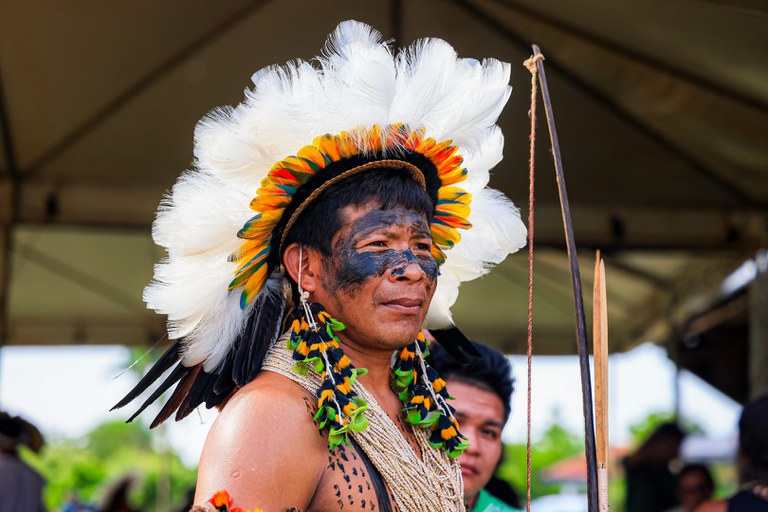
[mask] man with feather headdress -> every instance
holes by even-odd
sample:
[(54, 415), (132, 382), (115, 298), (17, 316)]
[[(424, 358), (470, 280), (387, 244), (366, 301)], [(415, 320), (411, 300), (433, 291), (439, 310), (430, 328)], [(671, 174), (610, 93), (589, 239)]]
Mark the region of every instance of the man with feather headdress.
[(344, 22), (335, 30), (315, 66), (302, 61), (258, 71), (243, 104), (211, 113), (197, 126), (195, 168), (183, 174), (160, 209), (153, 231), (155, 240), (169, 251), (144, 294), (149, 307), (167, 315), (171, 347), (118, 407), (132, 401), (167, 370), (174, 368), (136, 414), (175, 384), (176, 388), (152, 425), (174, 415), (180, 420), (202, 403), (222, 410), (211, 430), (200, 463), (196, 502), (201, 510), (393, 510), (430, 512), (464, 510), (461, 474), (455, 458), (466, 446), (450, 407), (445, 383), (425, 361), (429, 345), (420, 331), (428, 326), (441, 344), (460, 358), (474, 350), (452, 323), (450, 312), (461, 282), (479, 277), (525, 243), (525, 231), (516, 208), (499, 192), (486, 187), (490, 170), (501, 158), (503, 138), (495, 122), (510, 93), (508, 65), (494, 60), (459, 59), (446, 41), (425, 39), (395, 54), (376, 31), (359, 22)]

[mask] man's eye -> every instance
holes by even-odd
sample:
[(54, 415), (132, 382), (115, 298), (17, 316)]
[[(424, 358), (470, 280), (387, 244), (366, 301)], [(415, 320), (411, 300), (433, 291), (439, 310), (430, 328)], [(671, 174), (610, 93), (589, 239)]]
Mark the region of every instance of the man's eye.
[(499, 434), (497, 431), (490, 429), (485, 429), (481, 431), (482, 435), (490, 439), (495, 440), (499, 438)]
[(425, 243), (421, 242), (423, 243), (417, 243), (413, 246), (416, 250), (425, 251), (431, 251), (431, 246), (429, 243)]
[(385, 241), (373, 241), (368, 243), (367, 242), (366, 246), (371, 247), (385, 247), (387, 246)]

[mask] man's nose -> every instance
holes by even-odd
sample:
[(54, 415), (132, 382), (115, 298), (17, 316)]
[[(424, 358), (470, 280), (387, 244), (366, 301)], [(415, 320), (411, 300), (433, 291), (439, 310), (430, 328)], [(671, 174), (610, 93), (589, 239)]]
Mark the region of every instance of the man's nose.
[(469, 444), (464, 453), (473, 454), (478, 453), (479, 449), (478, 443), (475, 443), (476, 435), (475, 429), (468, 426), (460, 426), (460, 431), (462, 435), (466, 438), (465, 442)]
[(417, 258), (410, 249), (401, 252), (398, 256), (398, 264), (393, 267), (391, 273), (392, 279), (397, 280), (417, 281), (426, 278), (426, 273), (419, 263)]

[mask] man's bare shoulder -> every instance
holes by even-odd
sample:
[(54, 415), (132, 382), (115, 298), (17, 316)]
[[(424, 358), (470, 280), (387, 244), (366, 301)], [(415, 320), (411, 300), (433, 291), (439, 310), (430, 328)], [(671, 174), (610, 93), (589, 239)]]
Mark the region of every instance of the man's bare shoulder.
[(271, 372), (261, 372), (253, 381), (239, 390), (229, 401), (213, 425), (206, 441), (199, 467), (196, 502), (201, 503), (219, 490), (226, 489), (234, 499), (236, 505), (246, 509), (255, 508), (283, 510), (293, 507), (304, 509), (309, 504), (323, 472), (327, 456), (327, 441), (312, 420), (316, 404), (313, 395), (291, 380)]
[(303, 419), (302, 424), (307, 429), (317, 430), (310, 415), (316, 408), (316, 399), (314, 395), (292, 380), (281, 375), (268, 371), (263, 371), (252, 381), (237, 391), (222, 410), (218, 420), (223, 422), (236, 421), (244, 415), (248, 417), (251, 413), (258, 413), (263, 414), (267, 411), (278, 412), (282, 415), (291, 415), (295, 419)]

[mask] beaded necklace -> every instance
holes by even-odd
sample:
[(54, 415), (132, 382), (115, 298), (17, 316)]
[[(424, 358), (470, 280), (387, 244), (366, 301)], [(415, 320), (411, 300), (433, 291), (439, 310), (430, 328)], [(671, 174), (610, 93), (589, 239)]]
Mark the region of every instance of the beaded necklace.
[[(408, 424), (420, 449), (421, 457), (417, 455), (390, 417), (383, 410), (374, 397), (358, 380), (350, 386), (356, 395), (368, 405), (365, 414), (368, 419), (366, 428), (359, 430), (352, 429), (348, 431), (381, 474), (401, 511), (406, 512), (464, 511), (463, 484), (459, 463), (443, 450), (434, 448), (430, 440), (430, 434), (424, 429), (412, 424)], [(324, 378), (311, 367), (305, 374), (294, 371), (295, 360), (290, 351), (275, 344), (267, 353), (262, 368), (287, 377), (314, 394), (321, 388)]]

